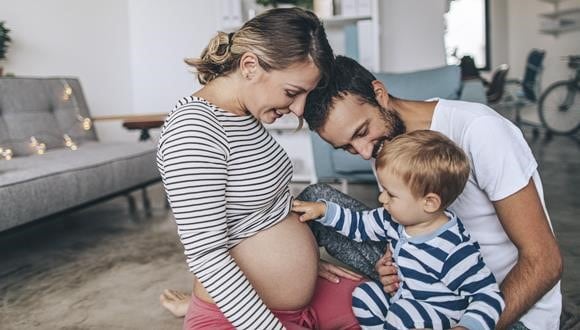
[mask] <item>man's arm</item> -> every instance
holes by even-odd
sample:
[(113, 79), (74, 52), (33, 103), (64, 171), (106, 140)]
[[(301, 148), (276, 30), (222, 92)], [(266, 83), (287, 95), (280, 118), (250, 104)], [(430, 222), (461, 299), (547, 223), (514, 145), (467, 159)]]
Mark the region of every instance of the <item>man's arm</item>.
[(563, 263), (558, 245), (551, 230), (532, 178), (527, 185), (517, 192), (503, 199), (493, 203), (500, 221), (507, 235), (518, 250), (518, 259), (515, 265), (506, 276), (500, 287), (505, 299), (506, 306), (497, 325), (497, 329), (505, 329), (514, 323), (560, 280), (563, 269)]

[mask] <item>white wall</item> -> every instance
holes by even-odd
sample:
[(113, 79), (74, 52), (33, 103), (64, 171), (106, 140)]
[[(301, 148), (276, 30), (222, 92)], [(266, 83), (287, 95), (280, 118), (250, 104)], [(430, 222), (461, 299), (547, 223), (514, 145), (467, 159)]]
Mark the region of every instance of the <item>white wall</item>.
[(490, 8), (489, 26), (491, 55), (490, 64), (490, 68), (491, 70), (501, 64), (509, 63), (509, 45), (508, 41), (509, 37), (508, 22), (508, 0), (490, 0)]
[[(20, 76), (48, 76), (62, 75), (78, 77), (83, 85), (86, 98), (93, 116), (168, 112), (178, 98), (192, 93), (196, 87), (196, 80), (183, 62), (184, 57), (198, 56), (218, 27), (218, 2), (199, 0), (172, 0), (169, 6), (167, 2), (156, 0), (101, 0), (97, 1), (53, 0), (0, 0), (0, 17), (11, 30), (12, 43), (8, 53), (8, 60), (3, 63), (5, 71)], [(136, 139), (137, 132), (127, 133), (121, 126), (121, 121), (95, 123), (101, 140)]]
[[(170, 4), (157, 0), (102, 0), (98, 1), (52, 0), (0, 0), (0, 17), (12, 31), (13, 42), (8, 53), (8, 60), (3, 63), (7, 72), (28, 76), (61, 75), (77, 76), (81, 79), (92, 113), (98, 115), (165, 112), (177, 98), (196, 89), (195, 77), (189, 73), (182, 61), (184, 57), (198, 55), (219, 26), (219, 1), (189, 0), (173, 0)], [(568, 70), (559, 57), (573, 53), (580, 53), (580, 31), (564, 33), (557, 37), (540, 34), (538, 14), (553, 11), (553, 5), (537, 0), (491, 0), (491, 35), (492, 68), (504, 62), (512, 65), (511, 76), (520, 78), (523, 74), (525, 58), (530, 50), (535, 47), (546, 49), (544, 85), (568, 75)], [(443, 16), (446, 0), (380, 0), (382, 70), (400, 72), (427, 68), (443, 65), (445, 60), (443, 40)], [(568, 0), (561, 3), (562, 8), (580, 7), (580, 0)], [(243, 0), (245, 12), (249, 0)]]
[[(546, 56), (544, 60), (544, 72), (542, 78), (542, 87), (545, 88), (553, 81), (566, 78), (570, 75), (570, 71), (567, 67), (566, 63), (559, 58), (571, 54), (580, 54), (580, 31), (574, 31), (563, 33), (556, 37), (555, 36), (538, 33), (541, 19), (537, 16), (541, 13), (549, 13), (554, 10), (554, 6), (548, 3), (537, 0), (508, 0), (507, 8), (508, 12), (508, 19), (509, 51), (510, 77), (523, 78), (526, 57), (532, 48), (541, 48), (546, 50)], [(560, 9), (571, 8), (580, 8), (580, 0), (567, 0), (560, 3)]]
[(132, 105), (129, 58), (128, 9), (126, 1), (114, 0), (85, 1), (63, 0), (37, 1), (33, 0), (0, 0), (0, 20), (6, 21), (6, 25), (11, 29), (11, 37), (13, 41), (7, 54), (8, 60), (4, 63), (5, 71), (21, 76), (32, 76), (63, 75), (79, 77), (83, 86), (88, 103), (93, 115), (100, 115), (132, 112)]
[(170, 111), (178, 98), (191, 94), (199, 86), (194, 75), (188, 71), (188, 67), (182, 60), (187, 57), (198, 57), (218, 28), (219, 1), (191, 0), (172, 0), (169, 6), (166, 1), (152, 0), (129, 0), (129, 25), (131, 45), (131, 79), (134, 110), (138, 113), (157, 113)]
[(382, 71), (395, 72), (404, 72), (431, 68), (445, 65), (445, 50), (443, 37), (444, 29), (443, 15), (446, 9), (447, 0), (379, 0), (381, 40), (381, 65)]

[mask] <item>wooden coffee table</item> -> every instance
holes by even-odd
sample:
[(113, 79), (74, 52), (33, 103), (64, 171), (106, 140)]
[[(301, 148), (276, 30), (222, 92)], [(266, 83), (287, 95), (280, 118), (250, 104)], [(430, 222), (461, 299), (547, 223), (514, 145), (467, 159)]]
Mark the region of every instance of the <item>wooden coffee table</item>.
[(140, 134), (139, 141), (145, 141), (150, 140), (151, 136), (148, 130), (161, 127), (164, 123), (167, 114), (163, 113), (162, 114), (140, 115), (130, 115), (108, 116), (100, 116), (92, 118), (95, 121), (104, 121), (121, 120), (123, 127), (129, 130), (140, 130)]
[(138, 129), (141, 131), (140, 134), (139, 141), (145, 141), (149, 140), (151, 136), (150, 137), (149, 129), (158, 128), (164, 124), (164, 120), (144, 120), (138, 121), (128, 120), (123, 122), (123, 127), (124, 127), (130, 130), (134, 130)]

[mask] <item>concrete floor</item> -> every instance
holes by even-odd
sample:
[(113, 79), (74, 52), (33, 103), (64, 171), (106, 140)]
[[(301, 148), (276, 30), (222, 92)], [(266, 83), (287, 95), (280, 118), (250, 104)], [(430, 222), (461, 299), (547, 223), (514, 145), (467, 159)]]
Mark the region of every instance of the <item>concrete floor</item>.
[[(182, 322), (161, 309), (157, 296), (167, 287), (190, 291), (190, 279), (173, 222), (164, 207), (161, 185), (156, 185), (149, 189), (154, 207), (152, 217), (147, 217), (142, 210), (134, 215), (129, 214), (125, 198), (118, 198), (71, 214), (0, 234), (0, 329), (179, 329)], [(580, 219), (580, 204), (576, 190), (580, 185), (580, 138), (555, 137), (551, 140), (529, 140), (540, 165), (540, 171), (543, 178), (547, 205), (565, 260), (565, 270), (562, 282), (563, 291), (569, 299), (567, 306), (569, 312), (579, 316), (575, 305), (580, 305)], [(375, 186), (351, 185), (349, 193), (370, 205), (375, 201), (377, 192)], [(578, 323), (569, 321), (563, 329), (579, 328)], [(301, 186), (295, 185), (293, 189), (298, 192)]]

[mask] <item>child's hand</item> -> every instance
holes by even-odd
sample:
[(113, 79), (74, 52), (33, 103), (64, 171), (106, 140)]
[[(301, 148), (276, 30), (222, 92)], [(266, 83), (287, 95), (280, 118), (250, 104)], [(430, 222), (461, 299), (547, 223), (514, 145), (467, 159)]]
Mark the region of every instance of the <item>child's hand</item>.
[(326, 209), (326, 204), (322, 202), (308, 202), (297, 200), (293, 200), (292, 211), (303, 214), (299, 218), (300, 222), (310, 221), (321, 217), (325, 215)]

